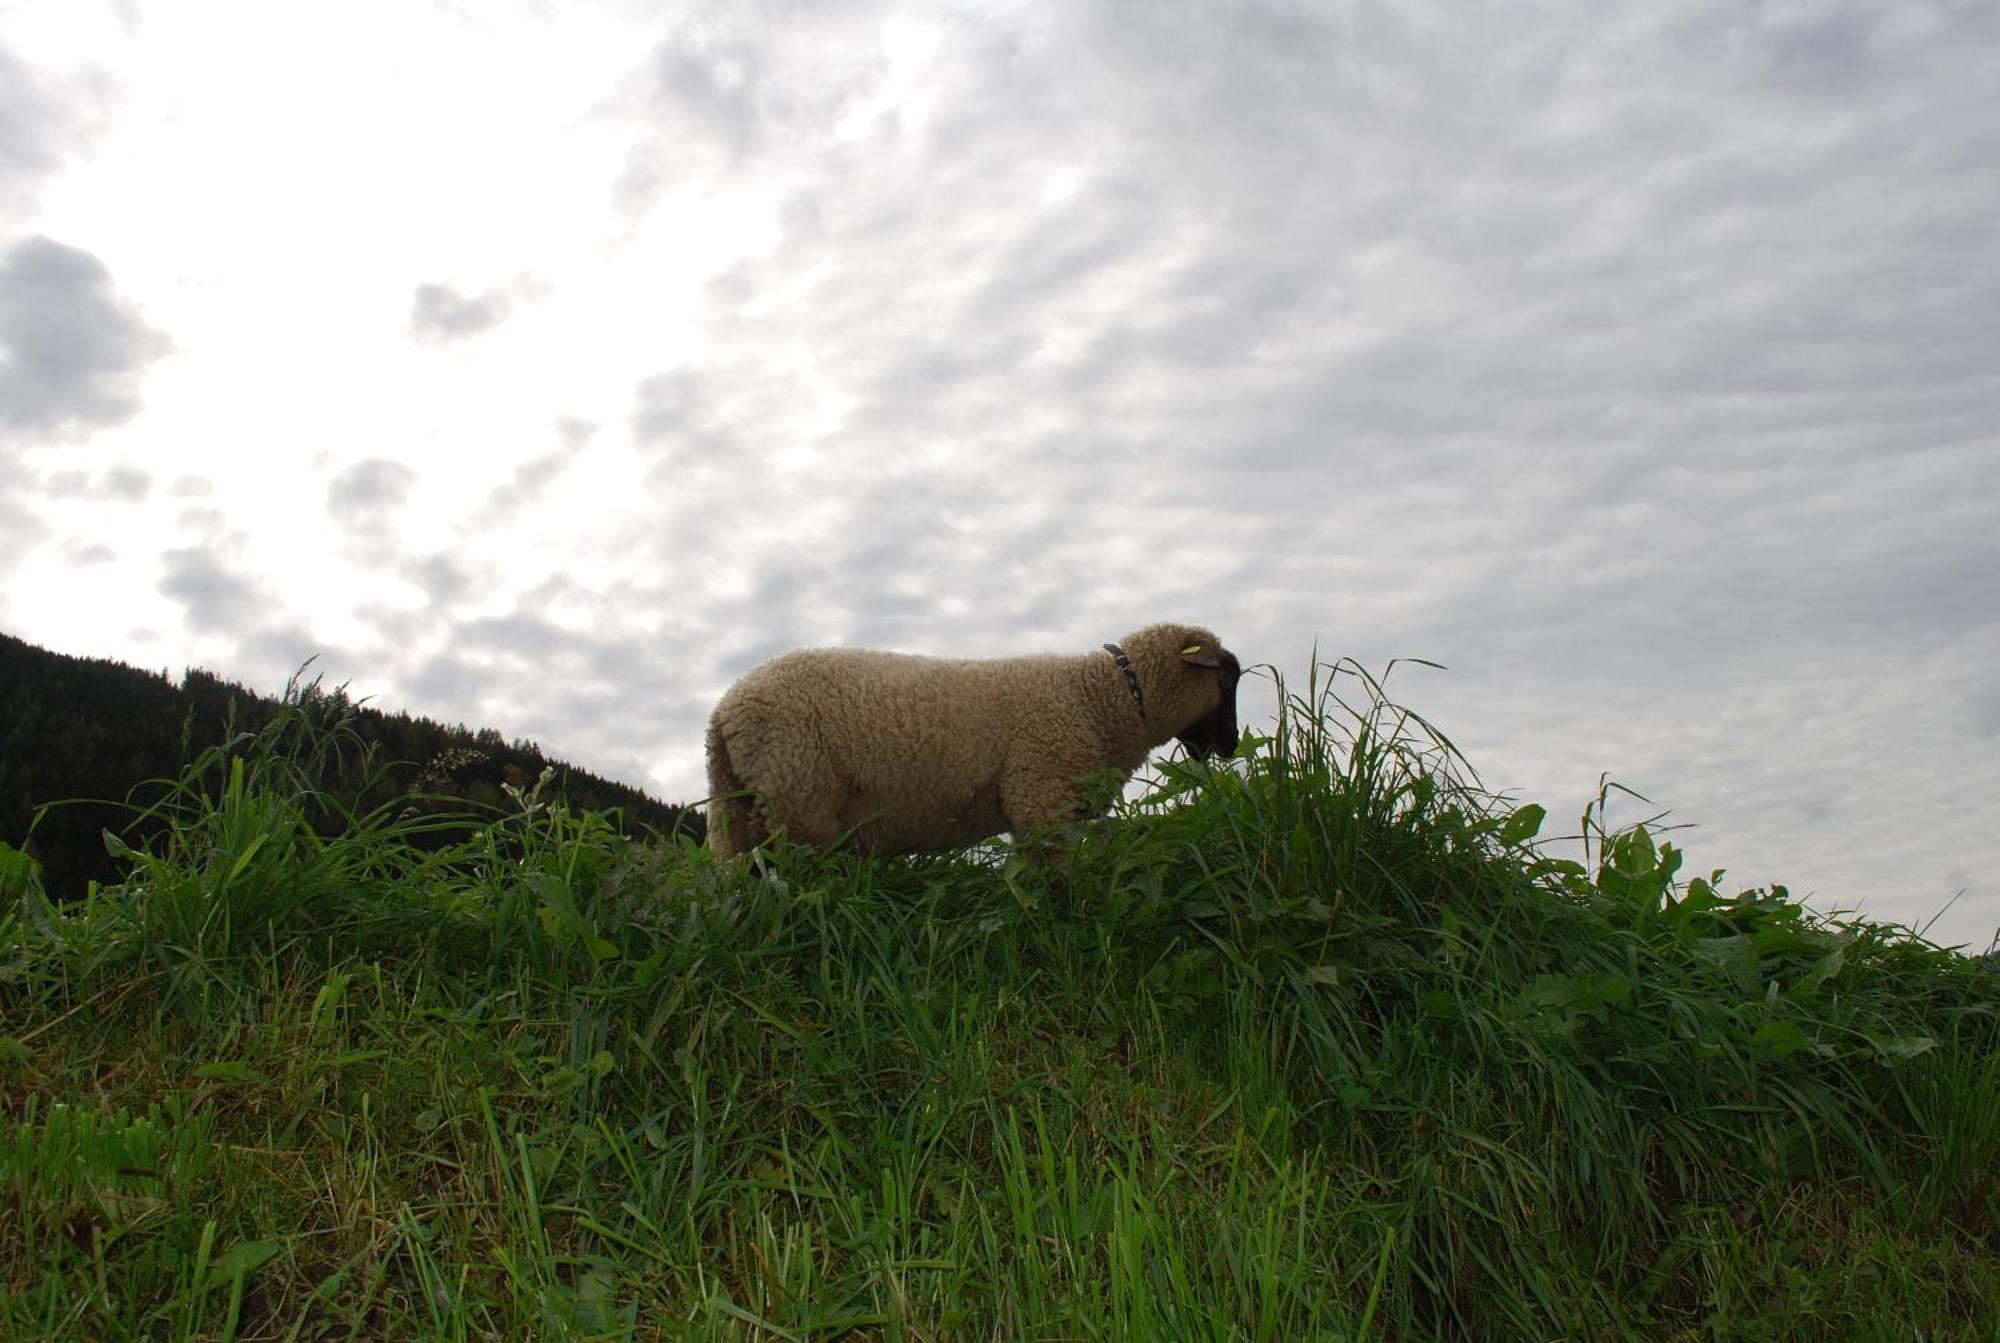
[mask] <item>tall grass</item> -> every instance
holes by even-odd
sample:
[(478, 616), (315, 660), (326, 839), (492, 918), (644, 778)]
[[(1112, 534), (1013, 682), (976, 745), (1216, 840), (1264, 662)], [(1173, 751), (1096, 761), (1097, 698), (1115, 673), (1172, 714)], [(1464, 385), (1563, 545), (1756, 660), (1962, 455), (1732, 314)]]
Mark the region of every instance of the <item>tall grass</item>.
[(1819, 919), (1778, 888), (1724, 894), (1719, 878), (1682, 880), (1680, 852), (1643, 826), (1606, 830), (1607, 790), (1584, 814), (1585, 843), (1538, 841), (1545, 813), (1488, 795), (1451, 743), (1356, 666), (1317, 667), (1227, 769), (1174, 765), (1109, 822), (1074, 827), (1042, 865), (975, 855), (881, 862), (780, 850), (725, 868), (680, 840), (636, 842), (529, 789), (463, 844), (419, 848), (400, 813), (352, 815), (328, 838), (311, 753), (327, 744), (303, 713), (200, 759), (175, 791), (171, 836), (118, 886), (56, 908), (16, 854), (0, 859), (0, 1335), (25, 1338), (1770, 1339), (1989, 1337), (1998, 1329), (2000, 975), (1887, 926)]

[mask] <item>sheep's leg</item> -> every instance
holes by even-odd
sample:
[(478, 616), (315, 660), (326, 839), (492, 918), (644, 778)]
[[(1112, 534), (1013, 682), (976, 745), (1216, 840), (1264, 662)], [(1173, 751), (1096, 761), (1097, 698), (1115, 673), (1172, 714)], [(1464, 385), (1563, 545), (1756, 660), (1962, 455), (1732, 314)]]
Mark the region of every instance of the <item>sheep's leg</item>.
[(732, 723), (712, 722), (708, 734), (708, 763), (713, 800), (710, 807), (712, 847), (723, 856), (746, 853), (782, 830), (791, 843), (830, 846), (840, 835), (839, 815), (848, 790), (832, 760), (822, 749), (799, 752), (759, 714), (738, 715)]
[(763, 803), (750, 792), (732, 760), (729, 745), (719, 723), (712, 720), (708, 729), (706, 742), (710, 795), (707, 817), (707, 843), (709, 848), (723, 858), (745, 854), (766, 838), (768, 831)]
[(734, 857), (748, 852), (766, 839), (767, 829), (761, 814), (763, 808), (751, 797), (736, 795), (724, 795), (711, 798), (708, 811), (708, 847), (721, 857)]

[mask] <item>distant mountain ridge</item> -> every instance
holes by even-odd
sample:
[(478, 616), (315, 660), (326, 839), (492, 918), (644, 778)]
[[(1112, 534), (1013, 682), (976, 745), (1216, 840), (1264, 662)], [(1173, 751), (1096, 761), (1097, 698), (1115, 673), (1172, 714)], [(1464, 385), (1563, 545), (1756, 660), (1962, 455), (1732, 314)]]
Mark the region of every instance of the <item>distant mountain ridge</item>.
[[(58, 654), (0, 632), (0, 840), (26, 850), (41, 864), (45, 886), (58, 899), (81, 895), (88, 881), (113, 882), (124, 874), (101, 837), (107, 827), (137, 846), (151, 837), (123, 801), (146, 780), (178, 777), (189, 760), (233, 731), (259, 730), (277, 718), (282, 702), (198, 669), (188, 669), (180, 682), (117, 661)], [(498, 734), (353, 704), (335, 690), (318, 697), (343, 716), (384, 768), (347, 802), (363, 809), (415, 791), (480, 808), (512, 806), (505, 787), (531, 784), (553, 765), (551, 792), (578, 810), (620, 811), (629, 830), (701, 832), (698, 814), (546, 756), (532, 741), (508, 742)], [(33, 825), (38, 807), (71, 799), (91, 799), (79, 805), (53, 806)]]

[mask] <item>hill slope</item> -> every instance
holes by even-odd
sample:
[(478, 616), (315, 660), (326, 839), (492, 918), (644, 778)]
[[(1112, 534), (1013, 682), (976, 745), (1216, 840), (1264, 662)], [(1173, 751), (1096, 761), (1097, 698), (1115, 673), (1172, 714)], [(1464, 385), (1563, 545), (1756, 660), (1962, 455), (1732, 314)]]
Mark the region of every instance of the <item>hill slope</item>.
[(1109, 824), (1077, 827), (1045, 869), (974, 856), (877, 862), (780, 852), (723, 868), (685, 840), (639, 843), (538, 798), (452, 847), (418, 850), (392, 816), (324, 841), (305, 819), (296, 760), (311, 738), (282, 724), (177, 795), (171, 829), (114, 890), (56, 908), (15, 854), (0, 867), (0, 1336), (17, 1338), (1352, 1339), (1973, 1339), (2000, 1335), (2000, 974), (1879, 925), (1824, 923), (1776, 889), (1725, 894), (1643, 830), (1593, 835), (1582, 863), (1537, 848), (1540, 808), (1499, 806), (1464, 785), (1448, 746), (1365, 690), (1352, 710), (1314, 686), (1227, 772), (1168, 769), (1160, 789)]

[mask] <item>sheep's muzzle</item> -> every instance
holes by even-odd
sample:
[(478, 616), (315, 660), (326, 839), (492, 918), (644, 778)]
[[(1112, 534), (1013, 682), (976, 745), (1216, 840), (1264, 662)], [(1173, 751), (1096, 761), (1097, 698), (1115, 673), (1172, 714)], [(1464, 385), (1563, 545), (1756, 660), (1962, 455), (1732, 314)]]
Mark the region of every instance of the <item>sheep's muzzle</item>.
[(1234, 754), (1240, 741), (1236, 710), (1236, 692), (1241, 670), (1237, 658), (1225, 651), (1221, 667), (1217, 669), (1220, 697), (1215, 708), (1176, 735), (1192, 758), (1204, 760), (1217, 755), (1226, 758)]

